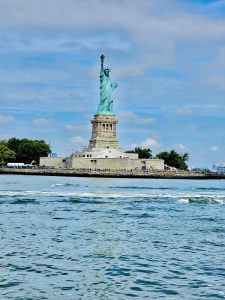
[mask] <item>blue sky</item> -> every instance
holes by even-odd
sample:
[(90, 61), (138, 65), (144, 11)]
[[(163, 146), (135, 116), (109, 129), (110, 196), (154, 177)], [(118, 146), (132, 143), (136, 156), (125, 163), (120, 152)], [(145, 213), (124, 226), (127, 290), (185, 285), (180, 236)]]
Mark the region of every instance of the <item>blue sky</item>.
[(122, 148), (129, 149), (137, 145), (150, 147), (154, 153), (174, 149), (181, 153), (186, 152), (190, 154), (189, 166), (210, 166), (225, 163), (225, 0), (212, 1), (194, 0), (138, 0), (103, 0), (82, 1), (78, 0), (41, 0), (37, 1), (23, 0), (0, 0), (0, 139), (6, 139), (14, 136), (43, 139), (50, 143), (53, 151), (61, 155), (67, 155), (87, 144), (91, 134), (91, 126), (90, 121), (97, 108), (99, 93), (99, 57), (102, 52), (106, 55), (105, 65), (111, 68), (111, 79), (119, 84), (114, 94), (114, 111), (118, 119), (118, 134)]

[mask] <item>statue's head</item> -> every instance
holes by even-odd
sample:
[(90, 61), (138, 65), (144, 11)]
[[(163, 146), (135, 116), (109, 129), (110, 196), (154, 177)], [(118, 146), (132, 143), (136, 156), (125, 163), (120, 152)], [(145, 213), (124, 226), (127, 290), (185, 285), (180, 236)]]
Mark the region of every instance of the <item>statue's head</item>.
[(109, 68), (105, 68), (104, 70), (104, 74), (109, 77), (110, 69)]

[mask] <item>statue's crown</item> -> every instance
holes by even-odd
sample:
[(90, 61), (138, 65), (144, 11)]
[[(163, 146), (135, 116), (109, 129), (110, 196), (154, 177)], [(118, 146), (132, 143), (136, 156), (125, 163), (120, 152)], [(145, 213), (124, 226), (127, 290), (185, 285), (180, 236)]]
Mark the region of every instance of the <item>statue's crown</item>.
[(110, 72), (112, 70), (109, 68), (105, 68), (106, 71)]

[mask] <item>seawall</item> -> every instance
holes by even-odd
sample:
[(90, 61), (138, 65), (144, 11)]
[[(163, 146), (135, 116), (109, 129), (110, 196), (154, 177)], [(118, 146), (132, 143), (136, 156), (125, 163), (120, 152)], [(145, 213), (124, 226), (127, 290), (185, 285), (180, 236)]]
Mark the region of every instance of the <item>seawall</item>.
[(54, 176), (58, 176), (81, 177), (93, 177), (116, 178), (144, 178), (167, 179), (190, 179), (201, 180), (206, 179), (210, 180), (215, 179), (225, 179), (225, 175), (215, 174), (204, 174), (189, 172), (176, 172), (154, 171), (150, 172), (138, 171), (122, 171), (116, 170), (118, 171), (98, 170), (91, 170), (69, 169), (18, 169), (4, 168), (0, 168), (0, 174), (26, 175), (31, 175)]

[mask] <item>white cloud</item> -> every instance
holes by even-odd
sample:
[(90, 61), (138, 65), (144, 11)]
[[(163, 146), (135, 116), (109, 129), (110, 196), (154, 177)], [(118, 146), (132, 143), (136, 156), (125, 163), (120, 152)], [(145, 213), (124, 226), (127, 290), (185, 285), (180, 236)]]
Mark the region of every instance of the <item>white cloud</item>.
[[(91, 126), (89, 125), (81, 126), (83, 125), (75, 125), (69, 124), (65, 126), (64, 129), (69, 132), (75, 132), (73, 131), (81, 132), (85, 132), (83, 131), (88, 132), (86, 131), (90, 132), (91, 132)], [(89, 118), (88, 119), (89, 121), (91, 117), (94, 117), (92, 116)]]
[(158, 142), (154, 139), (153, 138), (149, 138), (145, 140), (140, 144), (144, 147), (156, 147), (160, 146)]
[[(188, 5), (178, 0), (167, 1), (163, 0), (141, 0), (105, 1), (97, 0), (89, 1), (87, 6), (86, 1), (75, 1), (71, 0), (65, 1), (57, 0), (51, 1), (41, 0), (37, 1), (23, 0), (1, 0), (0, 18), (3, 37), (0, 41), (0, 51), (15, 49), (29, 51), (45, 51), (49, 52), (58, 51), (84, 50), (83, 53), (88, 50), (95, 51), (102, 49), (112, 50), (119, 49), (124, 52), (132, 52), (132, 48), (136, 50), (135, 55), (121, 65), (121, 61), (114, 65), (115, 72), (124, 76), (138, 76), (154, 65), (164, 67), (169, 65), (173, 67), (176, 62), (182, 61), (182, 67), (184, 61), (192, 55), (196, 55), (196, 48), (202, 53), (202, 43), (210, 43), (210, 47), (204, 46), (204, 56), (216, 50), (216, 57), (225, 37), (225, 19), (221, 17), (199, 11), (194, 11), (193, 7), (197, 7), (193, 3)], [(207, 80), (201, 64), (196, 67), (201, 70), (198, 77)], [(187, 48), (183, 47), (181, 52), (177, 50), (182, 42), (190, 44)], [(217, 73), (218, 68), (211, 70), (209, 74)], [(102, 28), (108, 30), (107, 34), (101, 32)], [(216, 82), (224, 79), (215, 77)], [(147, 51), (136, 46), (144, 46)], [(184, 73), (190, 67), (185, 66)], [(110, 10), (110, 14), (104, 13)], [(224, 5), (221, 0), (220, 5)], [(197, 72), (192, 70), (192, 74)]]
[[(56, 84), (54, 87), (50, 86), (47, 88), (36, 88), (32, 86), (42, 84), (46, 80), (49, 84), (51, 80), (56, 80), (49, 75), (48, 80), (47, 78), (44, 70), (39, 72), (40, 80), (36, 79), (30, 82), (34, 83), (34, 85), (28, 82), (24, 83), (26, 84), (25, 89), (21, 79), (29, 75), (28, 74), (24, 75), (24, 72), (16, 72), (20, 75), (17, 82), (17, 78), (12, 79), (14, 75), (10, 76), (10, 72), (6, 73), (4, 79), (8, 82), (0, 82), (0, 110), (3, 111), (12, 110), (42, 112), (69, 112), (82, 112), (86, 111), (88, 107), (86, 99), (85, 99), (73, 90), (75, 89), (65, 92)], [(67, 78), (61, 77), (55, 81), (68, 82)], [(0, 70), (0, 79), (4, 72)], [(44, 73), (41, 80), (41, 75), (42, 71)], [(34, 72), (29, 76), (32, 77)], [(54, 72), (52, 69), (52, 73)]]
[(76, 131), (77, 129), (77, 127), (73, 125), (69, 124), (65, 126), (65, 130), (70, 131)]
[(118, 117), (121, 121), (128, 122), (132, 124), (142, 125), (146, 125), (151, 124), (156, 122), (157, 121), (153, 118), (147, 118), (141, 117), (131, 111), (123, 111), (119, 113)]
[(0, 123), (10, 123), (14, 121), (15, 119), (15, 117), (11, 115), (0, 115)]
[(70, 141), (74, 144), (78, 144), (79, 145), (84, 144), (84, 139), (80, 136), (74, 136), (70, 138)]
[(220, 147), (216, 146), (212, 146), (214, 147), (211, 147), (211, 151), (216, 152), (220, 150)]
[(152, 138), (147, 138), (149, 139), (146, 139), (140, 143), (138, 144), (132, 144), (131, 147), (132, 149), (136, 147), (142, 147), (144, 148), (159, 147), (161, 146), (156, 140)]
[(181, 144), (175, 144), (174, 147), (179, 150), (186, 150), (187, 148), (185, 145)]
[(47, 126), (52, 124), (53, 122), (53, 120), (44, 118), (36, 118), (38, 119), (34, 119), (33, 122), (35, 125), (40, 126)]
[[(29, 26), (36, 27), (45, 26), (51, 28), (55, 28), (59, 26), (66, 28), (74, 28), (85, 29), (89, 28), (98, 29), (104, 27), (108, 29), (115, 26), (124, 30), (131, 32), (138, 39), (147, 44), (152, 44), (155, 39), (155, 45), (168, 43), (173, 39), (178, 37), (186, 40), (195, 39), (215, 39), (219, 37), (224, 37), (225, 33), (224, 18), (211, 18), (207, 15), (203, 16), (199, 14), (193, 13), (191, 9), (188, 11), (185, 5), (180, 5), (179, 1), (173, 0), (169, 1), (161, 0), (155, 1), (137, 0), (109, 1), (94, 0), (87, 3), (86, 1), (75, 1), (71, 0), (65, 1), (57, 0), (51, 1), (41, 0), (37, 1), (23, 0), (1, 0), (1, 11), (0, 15), (2, 28), (29, 27)], [(110, 10), (110, 14), (105, 13)]]
[(193, 112), (191, 108), (189, 107), (180, 107), (182, 108), (178, 108), (177, 111), (179, 113), (183, 115), (191, 115)]

